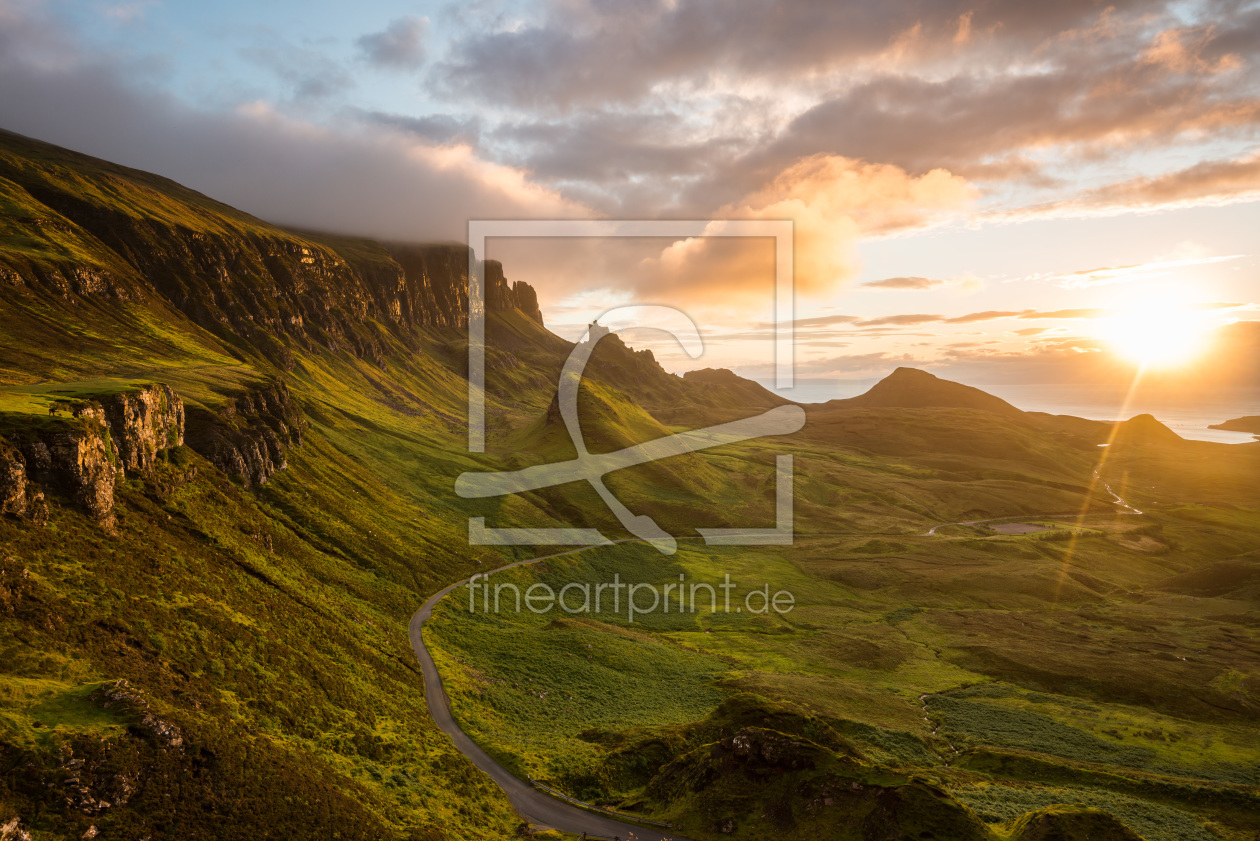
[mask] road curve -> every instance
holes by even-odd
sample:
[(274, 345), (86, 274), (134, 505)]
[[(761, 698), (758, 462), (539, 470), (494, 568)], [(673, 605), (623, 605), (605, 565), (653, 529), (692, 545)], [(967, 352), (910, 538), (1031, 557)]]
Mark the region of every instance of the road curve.
[[(441, 599), (469, 581), (464, 579), (447, 587), (428, 599), (413, 616), (409, 625), (410, 644), (422, 669), (428, 709), (437, 726), (449, 737), (460, 752), (504, 790), (516, 811), (530, 823), (576, 834), (584, 833), (636, 841), (689, 841), (682, 836), (664, 830), (641, 827), (581, 809), (544, 793), (516, 777), (493, 759), (459, 728), (452, 715), (449, 702), (436, 667), (423, 639), (423, 624), (430, 618), (433, 608)], [(587, 546), (508, 564), (486, 574), (492, 574), (512, 568), (595, 548)], [(635, 542), (640, 538), (631, 538), (610, 543)]]

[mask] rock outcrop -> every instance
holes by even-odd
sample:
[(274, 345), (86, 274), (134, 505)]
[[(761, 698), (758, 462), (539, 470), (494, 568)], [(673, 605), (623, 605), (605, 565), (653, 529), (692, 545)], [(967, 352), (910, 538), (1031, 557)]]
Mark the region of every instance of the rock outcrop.
[(22, 517), (41, 523), (47, 519), (47, 507), (42, 490), (39, 485), (28, 478), (25, 457), (19, 449), (3, 439), (0, 439), (0, 515), (9, 515)]
[(14, 817), (0, 824), (0, 841), (31, 841), (31, 835), (22, 825), (20, 818)]
[(114, 522), (114, 486), (130, 470), (141, 475), (151, 475), (159, 452), (184, 443), (184, 403), (167, 385), (153, 384), (134, 389), (61, 401), (59, 408), (68, 409), (69, 417), (55, 416), (46, 421), (32, 416), (29, 423), (10, 432), (10, 440), (0, 439), (0, 513), (44, 523), (48, 515), (45, 488), (70, 498), (77, 507), (108, 528)]
[(119, 470), (151, 474), (159, 451), (182, 445), (184, 434), (184, 404), (171, 387), (161, 384), (152, 384), (135, 391), (129, 391), (103, 397), (99, 400), (116, 451)]
[[(106, 525), (113, 523), (114, 487), (119, 475), (116, 464), (116, 455), (103, 412), (98, 405), (89, 404), (76, 415), (77, 422), (59, 424), (39, 442), (43, 447), (32, 446), (35, 460), (41, 469), (36, 476), (43, 484), (68, 491), (75, 503), (89, 516)], [(47, 455), (47, 468), (43, 468), (45, 451)]]
[(47, 487), (62, 492), (87, 514), (103, 524), (112, 524), (114, 486), (117, 476), (108, 429), (98, 419), (88, 417), (24, 431), (16, 443), (0, 440), (0, 513), (26, 518), (38, 524), (47, 521), (48, 509), (43, 488)]
[(248, 487), (264, 484), (277, 471), (286, 468), (289, 449), (301, 444), (305, 420), (300, 410), (292, 400), (287, 386), (281, 380), (269, 380), (232, 398), (224, 409), (216, 413), (200, 407), (188, 409), (187, 444), (229, 476), (238, 477)]
[(505, 277), (501, 263), (493, 260), (487, 260), (484, 266), (484, 275), (486, 287), (486, 307), (489, 312), (500, 312), (517, 309), (541, 325), (544, 321), (538, 304), (536, 292), (529, 284), (518, 281), (510, 284)]

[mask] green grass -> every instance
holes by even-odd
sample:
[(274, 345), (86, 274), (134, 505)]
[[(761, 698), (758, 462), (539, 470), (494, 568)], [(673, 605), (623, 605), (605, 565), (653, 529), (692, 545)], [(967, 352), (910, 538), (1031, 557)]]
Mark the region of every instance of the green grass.
[[(272, 377), (284, 377), (310, 428), (270, 483), (247, 491), (187, 448), (167, 452), (155, 477), (131, 476), (117, 488), (117, 531), (102, 532), (53, 487), (47, 527), (0, 519), (0, 769), (35, 769), (0, 775), (0, 820), (19, 813), (40, 837), (79, 837), (94, 822), (106, 837), (460, 839), (511, 836), (519, 824), (503, 794), (458, 754), (431, 722), (405, 631), (411, 613), (441, 585), (531, 555), (533, 548), (468, 547), (467, 517), (484, 515), (491, 526), (589, 526), (615, 538), (626, 534), (589, 486), (577, 485), (498, 499), (460, 501), (451, 490), (462, 471), (508, 469), (572, 456), (568, 435), (547, 411), (567, 345), (516, 312), (490, 318), (489, 452), (466, 452), (465, 338), (457, 328), (400, 329), (320, 287), (296, 310), (281, 310), (273, 290), (297, 265), (285, 249), (303, 248), (328, 271), (395, 271), (386, 247), (360, 239), (287, 233), (157, 177), (0, 135), (0, 264), (48, 284), (0, 288), (0, 433), (32, 433), (70, 419), (47, 414), (56, 401), (149, 382), (170, 383), (189, 406), (221, 413), (233, 396)], [(503, 576), (517, 583), (585, 581), (737, 582), (733, 605), (763, 581), (796, 596), (786, 616), (719, 612), (485, 617), (448, 598), (425, 630), (461, 721), (503, 763), (583, 796), (681, 820), (692, 838), (842, 838), (895, 817), (904, 831), (958, 839), (1005, 834), (1025, 812), (1062, 802), (1102, 807), (1148, 838), (1251, 838), (1260, 831), (1253, 770), (1260, 764), (1260, 624), (1252, 591), (1224, 576), (1210, 597), (1187, 591), (1181, 576), (1254, 552), (1260, 527), (1260, 467), (1247, 450), (1193, 444), (1109, 451), (1103, 477), (1149, 514), (1134, 519), (1087, 495), (1099, 448), (1024, 420), (960, 410), (876, 409), (814, 414), (802, 433), (619, 471), (607, 483), (629, 507), (685, 538), (697, 527), (771, 526), (774, 456), (795, 455), (795, 545), (715, 548), (688, 541), (670, 558), (634, 545), (594, 550)], [(672, 377), (610, 344), (579, 397), (588, 444), (598, 452), (746, 411), (746, 406), (703, 406)], [(74, 220), (145, 255), (210, 240), (229, 263), (232, 294), (217, 302), (186, 261), (150, 276)], [(65, 752), (83, 760), (83, 780), (100, 794), (134, 778), (134, 798), (97, 816), (64, 806)], [(92, 689), (121, 678), (138, 689), (153, 716), (181, 728), (183, 750), (166, 748), (131, 710), (103, 708)], [(993, 518), (1064, 525), (1054, 533), (1009, 537), (966, 526), (923, 535), (934, 524)], [(108, 276), (120, 298), (58, 288), (77, 267)]]
[(996, 825), (1012, 824), (1025, 813), (1048, 807), (1064, 805), (1099, 808), (1118, 818), (1148, 841), (1215, 841), (1219, 838), (1190, 813), (1146, 800), (1087, 788), (1015, 787), (996, 784), (982, 784), (955, 788), (950, 791), (988, 823)]

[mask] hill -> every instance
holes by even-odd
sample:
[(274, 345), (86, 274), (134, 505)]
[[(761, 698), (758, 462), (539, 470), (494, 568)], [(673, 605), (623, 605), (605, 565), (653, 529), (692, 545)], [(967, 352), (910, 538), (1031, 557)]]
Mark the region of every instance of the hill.
[(939, 378), (925, 371), (911, 368), (900, 367), (863, 394), (852, 398), (832, 400), (822, 405), (829, 409), (872, 408), (945, 408), (974, 409), (1007, 416), (1023, 414), (1020, 410), (1003, 400), (979, 389)]
[(1260, 416), (1247, 416), (1226, 421), (1220, 424), (1213, 425), (1208, 428), (1231, 431), (1248, 432), (1260, 436)]

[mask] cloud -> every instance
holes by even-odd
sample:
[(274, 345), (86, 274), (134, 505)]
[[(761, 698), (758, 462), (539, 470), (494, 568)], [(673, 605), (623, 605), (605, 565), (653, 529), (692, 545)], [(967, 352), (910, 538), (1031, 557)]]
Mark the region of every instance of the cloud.
[[(739, 86), (751, 78), (770, 88), (798, 80), (826, 78), (828, 74), (856, 75), (873, 67), (903, 71), (953, 59), (963, 47), (1007, 57), (1019, 56), (1067, 29), (1091, 26), (1098, 17), (1098, 5), (1084, 0), (1039, 5), (1006, 0), (979, 6), (965, 0), (874, 6), (857, 3), (731, 3), (726, 0), (672, 0), (658, 3), (624, 4), (572, 0), (554, 4), (524, 25), (470, 28), (438, 66), (435, 80), (455, 98), (474, 97), (491, 104), (528, 110), (551, 109), (559, 112), (613, 102), (631, 106), (666, 88), (700, 92)], [(1123, 0), (1114, 4), (1118, 16), (1138, 2)]]
[(356, 42), (362, 58), (375, 67), (387, 70), (403, 71), (418, 69), (427, 60), (426, 38), (429, 26), (428, 18), (410, 15), (391, 21), (383, 31), (360, 36)]
[(1037, 190), (1058, 189), (1078, 179), (1080, 164), (1218, 138), (1247, 139), (1260, 123), (1260, 98), (1244, 69), (1260, 58), (1260, 8), (1210, 7), (1197, 13), (1205, 25), (1186, 28), (1179, 5), (1141, 2), (1032, 4), (1001, 0), (981, 6), (952, 0), (881, 6), (795, 2), (773, 4), (686, 0), (631, 5), (565, 0), (512, 19), (484, 19), (463, 31), (428, 75), (433, 88), (464, 109), (474, 102), (508, 115), (494, 133), (500, 155), (586, 203), (610, 213), (691, 215), (733, 205), (803, 159), (824, 155), (896, 166), (914, 177), (940, 167), (975, 184), (1012, 182)]
[(1105, 317), (1109, 311), (1099, 308), (1078, 308), (1076, 309), (1066, 309), (1051, 311), (1039, 311), (1031, 310), (1020, 313), (1018, 318), (1025, 319), (1066, 319), (1070, 320), (1081, 319), (1093, 319)]
[(1213, 27), (1209, 26), (1170, 28), (1158, 33), (1152, 43), (1142, 55), (1143, 60), (1152, 64), (1159, 65), (1176, 74), (1214, 74), (1238, 69), (1242, 61), (1236, 53), (1227, 53), (1210, 58), (1205, 57), (1204, 52), (1211, 44), (1213, 37)]
[(1156, 177), (1145, 177), (1122, 181), (1093, 191), (1071, 204), (1084, 208), (1115, 207), (1130, 209), (1176, 205), (1219, 204), (1253, 200), (1260, 196), (1260, 152), (1237, 160), (1206, 161), (1184, 169)]
[(107, 19), (121, 23), (130, 23), (142, 19), (148, 9), (160, 5), (159, 0), (134, 0), (134, 2), (124, 2), (106, 6), (102, 12)]
[(263, 44), (239, 49), (240, 55), (248, 61), (269, 70), (278, 78), (290, 86), (292, 99), (297, 102), (326, 99), (345, 92), (354, 87), (354, 80), (340, 64), (327, 57), (323, 52), (293, 46), (276, 39)]
[(440, 144), (455, 142), (463, 143), (476, 148), (481, 134), (481, 120), (476, 117), (460, 119), (450, 115), (440, 114), (418, 117), (414, 117), (377, 111), (370, 111), (359, 109), (351, 109), (351, 113), (360, 121), (379, 125), (410, 134), (424, 141)]
[(941, 315), (917, 314), (898, 314), (861, 321), (856, 325), (860, 327), (891, 326), (910, 326), (945, 321)]
[[(851, 324), (862, 320), (859, 316), (836, 314), (837, 315), (820, 316), (794, 320), (793, 326), (798, 329), (808, 329), (839, 324)], [(759, 325), (768, 328), (773, 328), (773, 324)]]
[(1154, 261), (1145, 263), (1114, 267), (1104, 267), (1076, 271), (1064, 274), (1044, 276), (1039, 278), (1056, 284), (1064, 288), (1072, 289), (1128, 282), (1165, 276), (1175, 269), (1180, 269), (1192, 266), (1212, 264), (1238, 259), (1241, 255), (1226, 255), (1222, 256), (1205, 256), (1171, 260)]
[(965, 315), (947, 319), (944, 319), (946, 323), (957, 324), (965, 324), (1014, 317), (1022, 317), (1026, 311), (985, 311)]
[(863, 288), (874, 288), (896, 290), (927, 290), (947, 284), (947, 280), (919, 277), (893, 277), (880, 280), (867, 282), (860, 284)]
[[(841, 157), (820, 155), (797, 161), (754, 192), (716, 212), (720, 219), (791, 219), (794, 224), (794, 265), (797, 292), (812, 293), (832, 290), (850, 281), (857, 274), (855, 248), (858, 239), (929, 226), (964, 210), (974, 198), (974, 191), (964, 180), (944, 170), (934, 170), (916, 177), (894, 166), (870, 164)], [(713, 237), (698, 237), (674, 243), (644, 267), (650, 271), (643, 286), (650, 290), (677, 286), (683, 279), (709, 277), (713, 281), (694, 284), (691, 291), (705, 293), (719, 285), (725, 294), (738, 296), (753, 288), (763, 295), (766, 279), (773, 276), (773, 267), (748, 260), (748, 254), (728, 249), (726, 260), (713, 260), (719, 245)], [(723, 222), (713, 222), (708, 231), (719, 231)]]
[(155, 89), (147, 67), (112, 61), (77, 42), (57, 19), (22, 14), (0, 4), (0, 121), (10, 130), (166, 176), (262, 218), (284, 224), (410, 241), (463, 240), (468, 218), (506, 216), (529, 218), (586, 216), (591, 211), (534, 182), (521, 170), (484, 160), (466, 144), (436, 145), (396, 129), (351, 119), (328, 127), (288, 116), (259, 102), (224, 111), (196, 110)]

